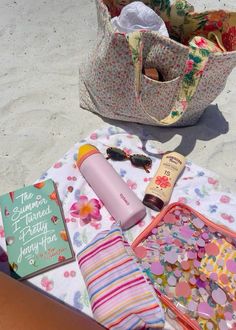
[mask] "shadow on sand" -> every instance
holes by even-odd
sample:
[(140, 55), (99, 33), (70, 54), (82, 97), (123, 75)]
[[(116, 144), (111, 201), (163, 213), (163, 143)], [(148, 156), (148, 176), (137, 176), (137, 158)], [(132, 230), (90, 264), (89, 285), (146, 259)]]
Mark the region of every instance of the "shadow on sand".
[[(155, 154), (151, 153), (146, 150), (146, 142), (149, 140), (154, 140), (160, 143), (165, 143), (169, 141), (176, 135), (181, 136), (181, 143), (173, 150), (187, 156), (194, 150), (197, 140), (208, 141), (228, 132), (229, 126), (223, 115), (220, 111), (217, 105), (210, 105), (206, 110), (196, 125), (187, 127), (177, 127), (179, 128), (172, 127), (168, 128), (137, 124), (133, 124), (125, 122), (120, 121), (116, 121), (104, 118), (103, 119), (105, 122), (111, 125), (117, 126), (123, 129), (128, 133), (136, 135), (141, 139), (143, 145), (142, 149), (151, 156), (159, 157), (160, 155)], [(142, 125), (143, 130), (139, 130)]]

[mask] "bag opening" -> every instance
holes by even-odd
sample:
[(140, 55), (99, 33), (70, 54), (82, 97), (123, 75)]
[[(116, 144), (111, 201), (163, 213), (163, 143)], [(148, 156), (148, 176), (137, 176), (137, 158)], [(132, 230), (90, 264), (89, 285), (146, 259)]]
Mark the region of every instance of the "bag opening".
[[(201, 36), (213, 41), (222, 47), (222, 50), (227, 51), (236, 51), (236, 12), (234, 12), (223, 10), (215, 10), (201, 12), (199, 13), (194, 11), (194, 7), (185, 0), (176, 0), (172, 5), (169, 0), (144, 0), (142, 2), (152, 8), (164, 21), (171, 38), (185, 45), (188, 45), (190, 40), (195, 36)], [(132, 0), (101, 0), (107, 7), (111, 17), (118, 16), (120, 13), (123, 7), (134, 1)]]

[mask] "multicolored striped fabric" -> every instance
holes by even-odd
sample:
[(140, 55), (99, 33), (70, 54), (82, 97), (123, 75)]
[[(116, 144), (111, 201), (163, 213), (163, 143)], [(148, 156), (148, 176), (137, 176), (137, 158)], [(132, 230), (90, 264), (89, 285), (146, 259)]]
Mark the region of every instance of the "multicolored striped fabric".
[(124, 239), (121, 229), (116, 224), (111, 230), (100, 233), (95, 238), (78, 256), (78, 263), (81, 269), (88, 291), (94, 316), (97, 321), (109, 329), (123, 330), (130, 329), (156, 329), (164, 327), (164, 315), (159, 301), (150, 283), (136, 262), (135, 257), (129, 245)]

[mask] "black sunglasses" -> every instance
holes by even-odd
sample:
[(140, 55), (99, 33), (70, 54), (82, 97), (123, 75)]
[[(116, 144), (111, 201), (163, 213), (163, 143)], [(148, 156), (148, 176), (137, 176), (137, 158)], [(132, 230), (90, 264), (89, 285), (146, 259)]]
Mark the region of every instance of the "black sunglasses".
[(130, 155), (121, 149), (113, 147), (109, 147), (106, 151), (107, 155), (106, 159), (110, 159), (116, 161), (130, 160), (133, 166), (138, 167), (144, 168), (147, 173), (149, 173), (149, 167), (150, 169), (152, 165), (152, 161), (151, 158), (141, 154), (136, 154)]

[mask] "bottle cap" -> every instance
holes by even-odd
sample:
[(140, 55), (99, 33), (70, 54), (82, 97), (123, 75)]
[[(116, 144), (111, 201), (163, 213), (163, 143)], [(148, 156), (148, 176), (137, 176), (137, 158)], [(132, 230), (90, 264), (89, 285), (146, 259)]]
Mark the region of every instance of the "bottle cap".
[(159, 211), (163, 208), (164, 204), (164, 202), (159, 198), (155, 196), (150, 194), (146, 194), (144, 197), (143, 202), (143, 204), (150, 208), (154, 210)]
[(79, 148), (77, 158), (77, 166), (80, 167), (85, 159), (94, 154), (99, 153), (99, 150), (94, 146), (90, 144), (87, 144), (83, 145)]

